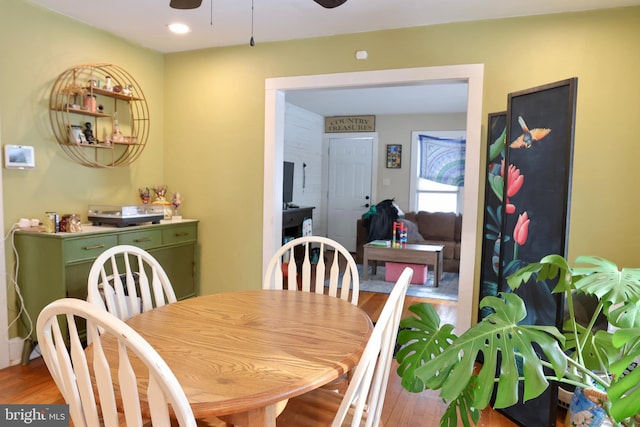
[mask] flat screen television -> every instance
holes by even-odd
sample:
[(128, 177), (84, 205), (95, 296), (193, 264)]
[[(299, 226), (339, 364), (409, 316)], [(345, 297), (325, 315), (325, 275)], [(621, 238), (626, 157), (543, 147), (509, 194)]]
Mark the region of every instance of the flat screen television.
[(283, 164), (283, 204), (287, 204), (292, 202), (293, 198), (293, 187), (294, 167), (294, 163), (285, 161)]

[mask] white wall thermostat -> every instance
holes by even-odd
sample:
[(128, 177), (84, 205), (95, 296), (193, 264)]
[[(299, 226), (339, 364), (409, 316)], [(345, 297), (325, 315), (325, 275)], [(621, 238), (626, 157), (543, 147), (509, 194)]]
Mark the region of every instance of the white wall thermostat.
[(5, 168), (18, 169), (35, 168), (35, 162), (34, 147), (30, 146), (10, 145), (5, 145), (4, 156), (5, 154)]

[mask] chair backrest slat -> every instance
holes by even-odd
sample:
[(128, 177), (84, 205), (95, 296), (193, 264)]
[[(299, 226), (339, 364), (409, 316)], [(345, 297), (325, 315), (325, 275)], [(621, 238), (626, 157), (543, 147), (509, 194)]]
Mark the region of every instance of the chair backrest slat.
[(352, 415), (352, 427), (360, 426), (364, 415), (366, 413), (365, 427), (378, 426), (387, 385), (391, 362), (406, 293), (414, 271), (409, 268), (405, 268), (394, 287), (384, 306), (361, 358), (350, 381), (349, 385), (331, 427), (338, 427), (342, 425), (348, 415)]
[[(55, 382), (69, 407), (71, 418), (76, 427), (120, 424), (118, 413), (124, 413), (126, 426), (141, 426), (146, 423), (140, 399), (142, 387), (146, 384), (145, 392), (153, 425), (167, 426), (171, 424), (169, 404), (180, 426), (196, 426), (192, 410), (181, 386), (168, 366), (148, 342), (121, 320), (93, 304), (75, 298), (65, 298), (53, 302), (42, 310), (37, 321), (37, 335), (44, 360)], [(88, 358), (75, 325), (77, 321), (85, 321), (93, 339), (91, 346), (92, 357)], [(107, 358), (104, 339), (106, 333), (117, 342), (109, 353), (115, 359)], [(58, 322), (66, 318), (69, 333), (68, 350)], [(118, 385), (116, 390), (112, 375), (116, 376)], [(136, 363), (132, 363), (132, 358), (136, 358)]]
[[(331, 239), (319, 236), (306, 236), (289, 241), (277, 250), (270, 260), (266, 270), (262, 289), (283, 289), (285, 281), (289, 290), (298, 290), (298, 286), (302, 291), (309, 292), (324, 293), (326, 288), (326, 293), (357, 305), (359, 293), (359, 276), (356, 263), (352, 255), (339, 243)], [(299, 267), (296, 262), (295, 253), (296, 247), (302, 247), (304, 254)], [(287, 263), (286, 281), (283, 277), (283, 266)], [(314, 260), (317, 254), (318, 260)]]
[[(113, 384), (112, 382), (110, 368), (102, 346), (101, 340), (99, 338), (93, 341), (93, 359), (92, 361), (94, 374), (96, 378), (96, 386), (98, 395), (98, 399), (101, 403), (103, 419), (105, 425), (116, 425), (118, 421), (117, 407), (116, 402)], [(92, 325), (88, 329), (93, 331), (96, 327)]]
[(141, 313), (177, 300), (172, 286), (163, 268), (153, 256), (143, 249), (132, 245), (119, 245), (106, 250), (96, 258), (89, 273), (88, 284), (88, 301), (110, 312), (120, 319), (124, 320)]

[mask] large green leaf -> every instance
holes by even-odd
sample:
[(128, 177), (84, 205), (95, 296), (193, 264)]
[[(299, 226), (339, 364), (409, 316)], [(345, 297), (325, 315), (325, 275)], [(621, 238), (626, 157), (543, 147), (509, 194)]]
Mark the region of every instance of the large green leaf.
[(611, 386), (608, 390), (608, 396), (611, 403), (610, 412), (616, 421), (620, 421), (626, 418), (634, 415), (640, 413), (640, 367), (628, 368), (635, 366), (640, 358), (640, 328), (629, 328), (625, 329), (619, 329), (614, 332), (612, 340), (613, 346), (622, 350), (622, 357), (611, 365), (610, 371), (614, 376), (614, 380)]
[[(613, 334), (603, 330), (593, 333), (593, 330), (588, 330), (583, 326), (570, 319), (563, 325), (566, 340), (562, 350), (569, 354), (575, 353), (578, 347), (576, 340), (576, 336), (582, 346), (581, 352), (584, 365), (587, 369), (594, 371), (607, 372), (609, 371), (610, 364), (617, 360), (620, 352), (613, 346), (612, 342)], [(573, 358), (576, 359), (575, 354)]]
[(636, 328), (640, 327), (640, 304), (635, 299), (629, 299), (620, 305), (607, 307), (607, 317), (610, 323), (615, 326), (621, 328)]
[(531, 263), (517, 271), (513, 274), (507, 277), (507, 283), (511, 289), (515, 290), (523, 283), (527, 283), (532, 277), (537, 281), (551, 280), (558, 277), (558, 282), (553, 291), (554, 293), (563, 292), (571, 289), (572, 276), (571, 269), (565, 259), (559, 255), (554, 254), (543, 257), (539, 263)]
[(640, 359), (640, 328), (628, 328), (624, 329), (619, 329), (614, 332), (612, 338), (612, 345), (616, 348), (621, 350), (621, 356), (615, 362), (611, 364), (610, 372), (617, 377), (620, 377), (631, 363)]
[(458, 416), (464, 427), (471, 427), (471, 420), (476, 426), (481, 416), (481, 412), (479, 409), (472, 407), (473, 399), (473, 392), (477, 378), (474, 376), (458, 399), (450, 402), (441, 418), (440, 427), (458, 427)]
[(607, 305), (614, 306), (618, 304), (630, 303), (635, 304), (640, 300), (640, 269), (634, 269), (624, 268), (619, 271), (617, 265), (607, 260), (597, 257), (580, 257), (576, 259), (576, 263), (589, 264), (585, 266), (575, 267), (573, 271), (574, 276), (579, 276), (578, 280), (574, 280), (576, 290), (583, 293), (596, 296)]
[[(483, 409), (488, 405), (494, 385), (494, 378), (498, 375), (494, 407), (502, 409), (518, 402), (518, 384), (521, 374), (524, 378), (524, 401), (539, 396), (548, 386), (540, 356), (535, 352), (534, 344), (538, 346), (551, 364), (558, 378), (562, 377), (566, 371), (567, 361), (558, 344), (565, 342), (562, 334), (554, 327), (531, 325), (519, 326), (518, 323), (527, 315), (523, 300), (515, 294), (501, 293), (500, 297), (485, 297), (479, 307), (490, 306), (494, 312), (468, 330), (441, 353), (415, 370), (415, 375), (421, 379), (429, 389), (441, 389), (440, 397), (450, 401), (458, 399), (470, 380), (475, 362), (480, 352), (484, 355), (484, 363), (480, 369), (472, 407)], [(522, 367), (522, 372), (517, 368), (520, 363)]]
[(608, 390), (608, 397), (611, 403), (610, 409), (610, 413), (617, 422), (640, 413), (640, 387), (637, 386), (640, 382), (640, 369), (636, 369), (621, 377), (614, 382)]
[(416, 393), (422, 392), (425, 388), (424, 382), (415, 375), (415, 369), (442, 352), (457, 337), (452, 333), (454, 326), (450, 324), (440, 325), (441, 319), (432, 305), (425, 303), (410, 305), (409, 310), (416, 315), (401, 320), (399, 333), (396, 342), (402, 346), (395, 356), (399, 364), (397, 372), (402, 379), (402, 386), (409, 391)]

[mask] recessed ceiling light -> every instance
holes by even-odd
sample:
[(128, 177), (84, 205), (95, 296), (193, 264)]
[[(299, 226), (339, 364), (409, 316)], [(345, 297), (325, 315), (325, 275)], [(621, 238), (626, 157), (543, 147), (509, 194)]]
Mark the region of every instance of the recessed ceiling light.
[(174, 33), (179, 34), (185, 34), (189, 32), (190, 32), (190, 28), (186, 24), (178, 23), (173, 23), (168, 25), (169, 30)]

